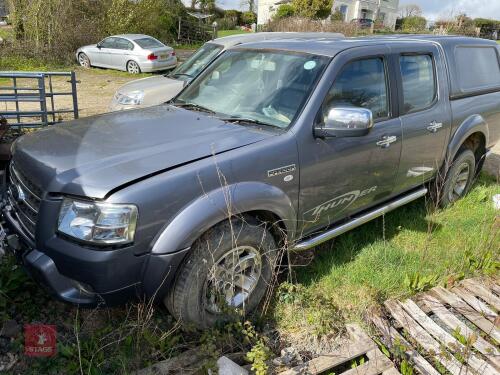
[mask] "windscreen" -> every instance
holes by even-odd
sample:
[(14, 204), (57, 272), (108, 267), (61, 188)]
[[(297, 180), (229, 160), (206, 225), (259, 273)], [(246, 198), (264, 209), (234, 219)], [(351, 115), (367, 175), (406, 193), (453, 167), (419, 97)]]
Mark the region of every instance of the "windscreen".
[(210, 66), (178, 97), (176, 102), (185, 105), (194, 105), (214, 112), (218, 117), (231, 119), (240, 118), (282, 128), (288, 127), (296, 116), (301, 110), (328, 62), (328, 57), (315, 55), (280, 51), (246, 50), (232, 50), (226, 52)]
[(223, 46), (217, 44), (211, 43), (207, 43), (199, 49), (188, 59), (182, 64), (169, 74), (169, 76), (178, 79), (189, 81), (198, 75), (200, 71), (204, 69), (207, 65), (215, 59), (219, 53), (223, 50)]
[(160, 42), (157, 40), (153, 38), (140, 38), (142, 39), (138, 39), (134, 40), (140, 47), (144, 49), (159, 48), (164, 47), (164, 45)]

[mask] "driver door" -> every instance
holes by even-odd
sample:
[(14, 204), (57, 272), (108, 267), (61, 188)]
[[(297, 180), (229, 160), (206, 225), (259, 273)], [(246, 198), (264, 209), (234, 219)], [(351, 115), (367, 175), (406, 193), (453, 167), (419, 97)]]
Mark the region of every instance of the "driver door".
[(110, 64), (110, 52), (115, 46), (115, 37), (108, 37), (102, 41), (97, 45), (100, 47), (96, 47), (95, 53), (90, 58), (92, 62), (92, 65), (103, 67), (108, 67)]
[(299, 208), (299, 219), (301, 234), (303, 236), (387, 199), (393, 191), (400, 160), (402, 137), (401, 122), (397, 115), (397, 98), (391, 66), (393, 62), (389, 57), (389, 49), (377, 45), (376, 47), (365, 47), (345, 52), (335, 58), (335, 67), (332, 73), (332, 85), (317, 116), (317, 122), (325, 121), (325, 117), (331, 109), (342, 107), (359, 107), (371, 110), (373, 114), (374, 124), (367, 135), (359, 136), (313, 138), (299, 145), (301, 158)]

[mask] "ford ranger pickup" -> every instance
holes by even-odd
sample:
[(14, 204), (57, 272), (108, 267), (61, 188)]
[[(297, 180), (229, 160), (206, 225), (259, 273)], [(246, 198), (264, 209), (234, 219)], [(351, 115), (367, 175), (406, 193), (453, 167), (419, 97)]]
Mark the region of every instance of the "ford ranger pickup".
[(61, 300), (85, 306), (120, 304), (137, 297), (162, 301), (176, 318), (205, 328), (225, 316), (226, 306), (248, 313), (257, 307), (271, 284), (282, 249), (295, 251), (312, 248), (389, 211), (422, 197), (432, 190), (440, 206), (449, 206), (468, 192), (482, 166), (486, 153), (500, 139), (500, 80), (499, 47), (493, 42), (476, 38), (408, 35), (402, 36), (325, 40), (272, 40), (236, 46), (225, 51), (168, 104), (75, 120), (22, 136), (14, 143), (2, 211), (7, 245), (34, 278)]

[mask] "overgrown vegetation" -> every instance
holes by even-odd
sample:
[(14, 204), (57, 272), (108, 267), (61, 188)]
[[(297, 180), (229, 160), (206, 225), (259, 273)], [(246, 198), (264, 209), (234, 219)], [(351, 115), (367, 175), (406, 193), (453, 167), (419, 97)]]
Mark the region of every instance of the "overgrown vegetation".
[(341, 33), (347, 36), (353, 36), (366, 34), (371, 30), (367, 29), (362, 29), (357, 26), (357, 24), (347, 23), (340, 21), (325, 21), (302, 17), (295, 16), (291, 17), (277, 17), (270, 21), (266, 26), (266, 31), (289, 32), (328, 32)]
[(448, 209), (432, 211), (423, 199), (394, 211), (379, 219), (343, 235), (316, 252), (314, 260), (296, 266), (296, 282), (282, 284), (278, 291), (273, 317), (281, 334), (291, 341), (309, 342), (312, 335), (334, 332), (331, 328), (341, 326), (344, 320), (361, 322), (368, 308), (389, 298), (403, 298), (439, 284), (447, 286), (463, 278), (478, 274), (497, 274), (500, 267), (500, 218), (493, 208), (491, 197), (500, 192), (498, 182), (484, 175), (467, 196)]
[[(238, 320), (198, 333), (188, 327), (181, 329), (162, 307), (142, 303), (130, 304), (123, 308), (84, 310), (55, 301), (25, 275), (24, 271), (9, 256), (0, 263), (0, 321), (13, 319), (20, 325), (36, 322), (56, 325), (58, 330), (58, 356), (48, 359), (36, 359), (23, 356), (23, 338), (21, 332), (11, 340), (0, 339), (0, 356), (8, 351), (18, 356), (13, 372), (27, 374), (50, 373), (77, 374), (129, 373), (194, 347), (203, 355), (205, 369), (214, 368), (216, 359), (222, 354), (230, 352), (244, 352), (246, 362), (251, 363), (255, 372), (261, 374), (267, 373), (272, 350), (278, 353), (283, 346), (290, 344), (311, 353), (328, 351), (327, 345), (335, 342), (335, 337), (344, 334), (345, 321), (361, 321), (368, 308), (389, 298), (402, 298), (438, 284), (449, 285), (465, 277), (478, 274), (499, 274), (499, 236), (500, 222), (491, 202), (491, 197), (499, 192), (498, 183), (490, 177), (483, 176), (466, 197), (446, 210), (431, 211), (423, 199), (401, 208), (375, 221), (341, 236), (335, 241), (315, 250), (315, 258), (300, 254), (299, 261), (295, 260), (291, 278), (281, 284), (266, 315), (259, 317), (252, 323)], [(401, 369), (408, 375), (412, 374), (411, 366), (401, 362)]]
[(8, 43), (0, 44), (0, 55), (16, 58), (36, 59), (51, 64), (61, 64), (74, 60), (74, 53), (78, 47), (88, 44), (96, 43), (105, 36), (112, 34), (127, 33), (143, 33), (151, 35), (165, 42), (170, 42), (174, 40), (176, 34), (178, 18), (185, 15), (185, 9), (180, 0), (141, 0), (137, 1), (119, 0), (105, 0), (96, 2), (92, 0), (9, 0), (14, 38)]

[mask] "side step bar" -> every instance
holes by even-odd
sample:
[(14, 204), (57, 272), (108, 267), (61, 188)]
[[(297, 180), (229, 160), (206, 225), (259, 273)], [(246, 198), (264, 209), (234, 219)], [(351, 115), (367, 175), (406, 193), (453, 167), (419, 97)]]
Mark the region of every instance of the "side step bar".
[(343, 224), (333, 228), (314, 237), (302, 241), (296, 244), (292, 249), (292, 251), (300, 251), (312, 248), (322, 243), (330, 240), (346, 232), (370, 221), (412, 201), (417, 199), (427, 194), (428, 190), (426, 187), (399, 198), (369, 212), (353, 218), (353, 219)]

